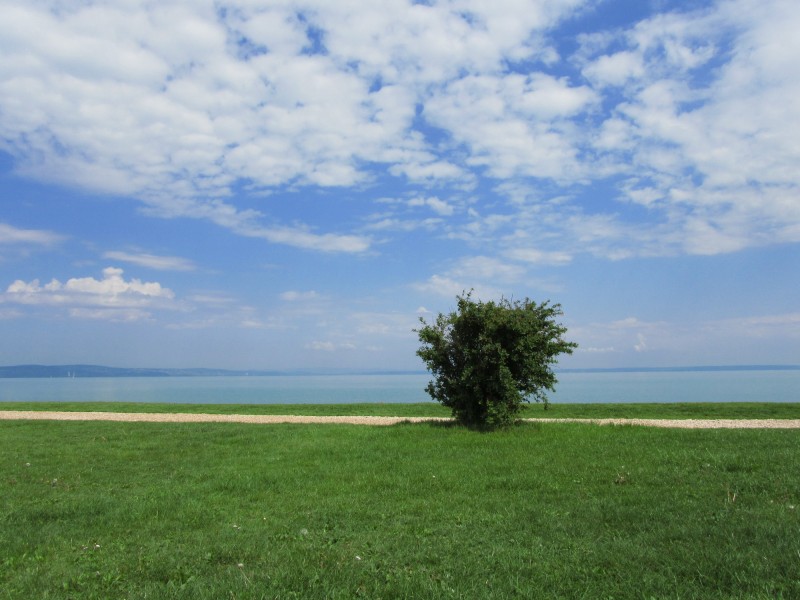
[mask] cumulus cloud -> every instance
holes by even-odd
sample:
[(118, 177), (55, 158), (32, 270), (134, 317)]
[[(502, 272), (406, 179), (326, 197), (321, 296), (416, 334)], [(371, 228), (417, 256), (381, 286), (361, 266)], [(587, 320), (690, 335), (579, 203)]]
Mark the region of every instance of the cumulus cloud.
[(492, 177), (503, 178), (525, 176), (558, 180), (571, 179), (584, 170), (578, 159), (579, 150), (574, 126), (568, 118), (580, 112), (595, 100), (595, 93), (587, 87), (574, 87), (565, 80), (542, 74), (530, 75), (506, 74), (471, 76), (452, 82), (425, 104), (425, 115), (432, 123), (449, 131), (457, 142), (464, 144), (471, 150), (467, 161), (471, 166), (484, 167)]
[(453, 206), (435, 196), (433, 197), (421, 197), (415, 198), (409, 201), (408, 206), (413, 207), (425, 206), (442, 216), (450, 216), (454, 214), (455, 210)]
[(585, 67), (584, 74), (588, 79), (602, 86), (609, 85), (615, 85), (620, 86), (637, 77), (641, 77), (645, 71), (642, 57), (630, 51), (623, 51), (608, 55), (602, 55)]
[(91, 277), (72, 278), (63, 283), (54, 278), (48, 283), (42, 285), (38, 279), (28, 282), (17, 280), (10, 284), (2, 296), (2, 301), (18, 305), (56, 307), (67, 309), (70, 315), (80, 318), (96, 318), (114, 320), (137, 320), (149, 317), (153, 309), (176, 309), (174, 292), (157, 282), (143, 282), (138, 279), (124, 280), (122, 269), (109, 267), (103, 270), (103, 278), (98, 280)]
[(800, 145), (791, 123), (799, 122), (800, 110), (790, 99), (800, 91), (800, 81), (786, 61), (799, 50), (797, 38), (788, 32), (800, 22), (800, 10), (796, 5), (778, 0), (767, 5), (749, 0), (736, 0), (697, 12), (660, 15), (644, 21), (612, 41), (626, 45), (625, 50), (611, 55), (600, 53), (585, 65), (583, 73), (600, 86), (623, 85), (626, 91), (613, 114), (605, 121), (597, 143), (611, 156), (617, 154), (620, 174), (633, 167), (624, 187), (628, 200), (661, 212), (671, 221), (675, 245), (688, 253), (709, 254), (735, 251), (751, 245), (800, 240), (797, 227), (800, 208), (788, 198), (798, 193), (798, 179), (792, 167), (800, 160)]
[[(416, 202), (448, 221), (460, 212), (444, 192), (480, 189), (486, 178), (538, 191), (538, 201), (519, 206), (507, 197), (505, 210), (488, 211), (507, 220), (499, 229), (506, 239), (551, 196), (565, 197), (543, 231), (571, 255), (581, 251), (612, 258), (676, 253), (715, 254), (757, 245), (800, 241), (797, 164), (800, 160), (798, 91), (796, 68), (800, 7), (785, 0), (732, 0), (693, 10), (663, 11), (630, 26), (579, 36), (579, 48), (569, 55), (549, 44), (565, 20), (595, 3), (583, 0), (417, 3), (406, 0), (360, 3), (321, 0), (125, 3), (68, 5), (55, 1), (6, 0), (0, 25), (0, 149), (13, 157), (15, 170), (22, 175), (139, 199), (151, 216), (207, 219), (240, 235), (322, 252), (361, 253), (372, 247), (373, 238), (347, 232), (353, 221), (285, 224), (266, 210), (240, 207), (237, 195), (242, 189), (264, 196), (276, 191), (370, 186), (391, 177), (405, 184), (438, 189), (419, 195)], [(421, 221), (392, 218), (376, 222), (374, 229), (403, 232)], [(556, 251), (534, 239), (513, 248), (535, 248), (559, 263)], [(21, 231), (0, 227), (0, 241), (21, 236)], [(586, 241), (583, 235), (600, 226), (605, 235)], [(447, 223), (427, 221), (427, 227), (450, 227)], [(625, 220), (631, 206), (638, 219)], [(598, 199), (586, 191), (603, 190)]]

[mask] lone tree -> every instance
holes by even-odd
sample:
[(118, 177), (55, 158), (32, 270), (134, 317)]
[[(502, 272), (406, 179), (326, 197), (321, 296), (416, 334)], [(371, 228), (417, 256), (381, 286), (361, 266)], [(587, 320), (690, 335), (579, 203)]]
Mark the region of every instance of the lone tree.
[(466, 426), (491, 429), (512, 424), (522, 408), (522, 402), (530, 402), (530, 397), (549, 405), (545, 390), (553, 391), (557, 380), (551, 368), (560, 353), (571, 354), (577, 344), (563, 340), (566, 329), (554, 320), (563, 313), (559, 304), (537, 303), (530, 300), (489, 302), (472, 301), (471, 292), (458, 298), (458, 310), (447, 315), (439, 314), (435, 322), (430, 324), (420, 317), (422, 327), (416, 331), (422, 344), (417, 352), (434, 378), (425, 389), (433, 399), (450, 408), (454, 417)]

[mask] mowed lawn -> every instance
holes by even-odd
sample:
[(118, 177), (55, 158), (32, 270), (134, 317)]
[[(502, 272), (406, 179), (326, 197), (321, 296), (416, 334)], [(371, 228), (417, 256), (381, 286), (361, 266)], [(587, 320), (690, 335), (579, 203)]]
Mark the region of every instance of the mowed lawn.
[(800, 432), (791, 430), (676, 430), (571, 424), (530, 424), (486, 434), (446, 425), (404, 424), (398, 426), (195, 424), (0, 421), (0, 598), (800, 598)]

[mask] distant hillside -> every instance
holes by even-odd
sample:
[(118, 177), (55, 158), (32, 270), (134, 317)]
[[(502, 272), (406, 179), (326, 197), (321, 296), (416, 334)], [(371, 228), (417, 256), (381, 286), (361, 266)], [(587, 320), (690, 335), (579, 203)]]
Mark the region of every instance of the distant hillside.
[(197, 368), (192, 369), (158, 368), (123, 368), (94, 365), (16, 365), (14, 366), (0, 366), (0, 378), (71, 378), (126, 377), (193, 377), (238, 376), (325, 375), (379, 375), (424, 374), (424, 371), (359, 370), (345, 370), (337, 369), (315, 370), (305, 369), (278, 371), (255, 371)]
[(86, 378), (109, 377), (162, 377), (244, 375), (248, 373), (244, 372), (210, 369), (165, 369), (143, 368), (122, 368), (93, 365), (18, 365), (14, 366), (0, 366), (0, 378), (68, 378), (75, 377)]

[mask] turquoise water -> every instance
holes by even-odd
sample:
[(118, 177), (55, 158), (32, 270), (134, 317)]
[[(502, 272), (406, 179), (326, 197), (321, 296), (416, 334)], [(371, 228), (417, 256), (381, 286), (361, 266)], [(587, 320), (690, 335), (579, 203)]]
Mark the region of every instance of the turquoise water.
[[(404, 403), (431, 401), (424, 390), (429, 378), (426, 374), (405, 375), (328, 375), (306, 376), (117, 378), (0, 379), (0, 401), (95, 401), (218, 404), (349, 403), (373, 402)], [(553, 402), (572, 403), (691, 402), (800, 402), (800, 371), (713, 371), (709, 372), (646, 372), (560, 373), (556, 392), (550, 396)]]
[(631, 403), (635, 402), (656, 403), (695, 402), (800, 402), (800, 371), (741, 370), (735, 371), (640, 372), (568, 373), (560, 374), (556, 393), (550, 399), (555, 402), (574, 403)]
[(264, 404), (349, 403), (374, 402), (397, 403), (425, 402), (430, 399), (424, 391), (429, 377), (422, 375), (341, 375), (327, 376), (316, 376), (212, 377), (171, 377), (16, 379), (0, 379), (0, 401), (97, 401), (220, 404)]

